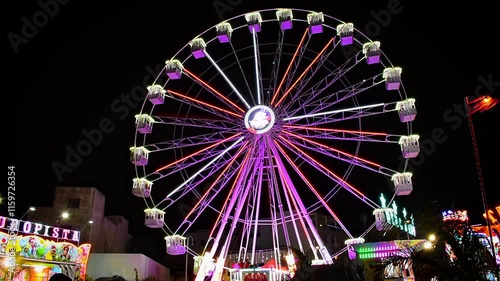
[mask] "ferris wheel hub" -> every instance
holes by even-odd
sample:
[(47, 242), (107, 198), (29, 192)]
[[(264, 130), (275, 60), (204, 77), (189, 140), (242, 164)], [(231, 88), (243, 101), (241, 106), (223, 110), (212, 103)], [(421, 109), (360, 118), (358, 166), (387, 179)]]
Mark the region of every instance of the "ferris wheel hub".
[(255, 134), (262, 134), (269, 131), (273, 126), (275, 122), (275, 115), (271, 108), (267, 106), (262, 105), (258, 105), (249, 109), (245, 116), (245, 125), (248, 130)]

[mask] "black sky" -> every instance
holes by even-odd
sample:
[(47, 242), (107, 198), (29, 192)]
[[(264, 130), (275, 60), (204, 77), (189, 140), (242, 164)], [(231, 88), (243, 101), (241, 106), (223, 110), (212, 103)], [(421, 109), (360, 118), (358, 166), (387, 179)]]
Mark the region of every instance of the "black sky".
[[(374, 40), (381, 41), (385, 53), (393, 63), (403, 67), (405, 90), (417, 100), (418, 115), (413, 128), (421, 137), (422, 154), (412, 162), (414, 190), (409, 209), (438, 205), (440, 209), (452, 208), (469, 209), (473, 218), (480, 224), (481, 196), (467, 120), (455, 110), (463, 107), (463, 98), (480, 93), (500, 97), (500, 74), (498, 70), (498, 49), (494, 43), (498, 28), (496, 10), (489, 1), (479, 0), (467, 5), (458, 4), (438, 6), (430, 1), (336, 1), (332, 2), (304, 1), (253, 1), (249, 0), (179, 1), (175, 6), (169, 1), (121, 1), (117, 4), (106, 1), (59, 1), (57, 10), (50, 6), (52, 15), (36, 18), (39, 22), (37, 29), (27, 28), (27, 21), (33, 23), (34, 15), (41, 15), (43, 1), (19, 1), (4, 10), (8, 25), (4, 38), (4, 53), (7, 57), (4, 119), (7, 166), (14, 165), (16, 173), (16, 204), (18, 213), (22, 213), (31, 205), (51, 205), (54, 186), (95, 186), (106, 195), (106, 212), (128, 217), (132, 225), (131, 232), (142, 228), (143, 204), (130, 194), (133, 174), (128, 151), (134, 140), (134, 116), (139, 110), (139, 104), (129, 112), (112, 111), (112, 105), (139, 85), (155, 66), (161, 65), (195, 36), (224, 19), (256, 10), (280, 7), (299, 8), (320, 11), (342, 20), (352, 22)], [(500, 110), (499, 106), (487, 112), (473, 115), (484, 178), (490, 205), (498, 205), (500, 200), (500, 180), (498, 160), (498, 126)], [(69, 148), (75, 148), (85, 137), (84, 131), (91, 132), (99, 127), (102, 120), (109, 120), (107, 131), (87, 155), (76, 161), (73, 169), (58, 178), (51, 165), (65, 163)], [(385, 19), (388, 10), (397, 11)], [(7, 191), (5, 187), (0, 193), (5, 198)], [(17, 45), (11, 42), (14, 37), (19, 40)]]

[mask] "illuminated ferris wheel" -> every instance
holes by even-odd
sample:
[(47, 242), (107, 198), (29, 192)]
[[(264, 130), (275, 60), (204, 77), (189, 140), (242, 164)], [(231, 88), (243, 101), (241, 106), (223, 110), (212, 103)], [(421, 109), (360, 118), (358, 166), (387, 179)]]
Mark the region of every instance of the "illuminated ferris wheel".
[[(220, 23), (197, 35), (165, 63), (165, 67), (148, 88), (148, 94), (136, 119), (135, 143), (131, 150), (131, 160), (137, 170), (133, 183), (133, 194), (145, 200), (145, 226), (164, 230), (166, 235), (167, 253), (175, 255), (189, 253), (200, 257), (196, 280), (211, 275), (217, 281), (231, 260), (247, 260), (254, 265), (261, 262), (259, 254), (265, 251), (275, 257), (284, 257), (294, 249), (313, 255), (315, 264), (330, 264), (352, 244), (363, 242), (363, 237), (374, 228), (383, 229), (385, 208), (377, 201), (381, 193), (391, 194), (388, 204), (397, 196), (411, 194), (412, 188), (411, 173), (406, 170), (408, 160), (419, 153), (418, 135), (412, 132), (412, 122), (416, 115), (415, 100), (407, 96), (402, 80), (402, 68), (393, 65), (382, 51), (380, 42), (370, 40), (352, 24), (319, 12), (296, 9), (268, 9), (240, 15)], [(203, 252), (195, 253), (187, 246), (186, 237), (191, 231), (208, 225), (209, 232)], [(347, 239), (336, 248), (325, 236), (325, 228), (340, 232)], [(352, 214), (375, 213), (375, 218), (364, 225), (353, 221)], [(318, 214), (323, 214), (325, 224), (318, 224)]]

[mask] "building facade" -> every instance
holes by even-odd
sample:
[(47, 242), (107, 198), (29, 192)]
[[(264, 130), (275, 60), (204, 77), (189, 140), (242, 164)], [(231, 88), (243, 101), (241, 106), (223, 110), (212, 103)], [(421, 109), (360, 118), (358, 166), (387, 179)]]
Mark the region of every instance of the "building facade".
[[(128, 233), (129, 224), (127, 219), (121, 216), (105, 216), (104, 212), (105, 208), (105, 197), (97, 188), (91, 187), (56, 187), (53, 205), (48, 207), (35, 206), (36, 210), (28, 213), (28, 220), (58, 226), (62, 228), (76, 230), (80, 231), (80, 243), (87, 243), (92, 244), (91, 253), (124, 253), (130, 251), (131, 241), (131, 237)], [(62, 213), (68, 213), (68, 218), (62, 218)]]

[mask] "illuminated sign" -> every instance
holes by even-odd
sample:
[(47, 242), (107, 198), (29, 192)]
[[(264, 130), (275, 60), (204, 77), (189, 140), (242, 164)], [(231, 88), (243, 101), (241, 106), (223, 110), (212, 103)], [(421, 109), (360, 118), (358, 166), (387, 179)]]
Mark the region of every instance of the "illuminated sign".
[(272, 127), (275, 121), (275, 117), (273, 111), (267, 106), (260, 105), (252, 108), (248, 111), (245, 117), (245, 125), (247, 129), (253, 133), (257, 134), (261, 134), (269, 131)]
[(16, 229), (22, 233), (27, 234), (49, 237), (57, 240), (58, 239), (69, 240), (79, 242), (80, 238), (80, 232), (75, 230), (63, 229), (63, 228), (46, 225), (40, 223), (36, 223), (32, 222), (19, 220), (0, 216), (0, 229)]
[(468, 217), (467, 212), (468, 211), (460, 210), (454, 212), (450, 210), (446, 211), (443, 211), (442, 214), (443, 220), (444, 222), (449, 221), (459, 221), (464, 222), (468, 221)]
[[(499, 224), (499, 220), (495, 217), (495, 213), (491, 210), (487, 210), (489, 211), (487, 213), (483, 213), (483, 217), (491, 221), (489, 222), (494, 225)], [(500, 207), (498, 206), (497, 205), (496, 209), (499, 216), (500, 218)]]

